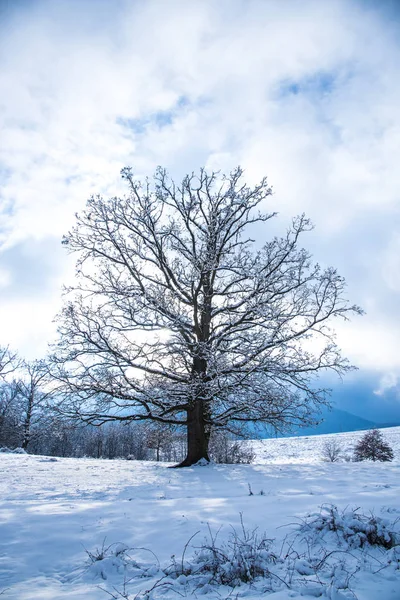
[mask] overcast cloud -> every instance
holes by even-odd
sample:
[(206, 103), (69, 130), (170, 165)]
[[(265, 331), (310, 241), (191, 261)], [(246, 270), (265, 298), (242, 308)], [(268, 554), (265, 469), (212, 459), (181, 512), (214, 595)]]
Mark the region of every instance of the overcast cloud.
[[(349, 389), (367, 389), (368, 409), (364, 415), (361, 396), (349, 391), (340, 405), (364, 416), (400, 419), (400, 301), (400, 46), (398, 2), (294, 0), (142, 1), (101, 0), (17, 1), (1, 2), (0, 18), (0, 344), (9, 343), (30, 358), (42, 356), (55, 330), (52, 320), (60, 305), (60, 285), (71, 277), (72, 263), (59, 244), (90, 193), (116, 194), (122, 190), (118, 171), (128, 164), (140, 175), (151, 174), (159, 163), (178, 178), (202, 165), (229, 170), (241, 163), (250, 183), (267, 174), (276, 192), (267, 208), (280, 211), (275, 226), (283, 229), (291, 216), (305, 211), (317, 227), (305, 242), (319, 262), (336, 266), (348, 281), (349, 297), (368, 313), (337, 330), (344, 353), (361, 369), (349, 379)], [(271, 234), (271, 229), (257, 231), (260, 240)]]

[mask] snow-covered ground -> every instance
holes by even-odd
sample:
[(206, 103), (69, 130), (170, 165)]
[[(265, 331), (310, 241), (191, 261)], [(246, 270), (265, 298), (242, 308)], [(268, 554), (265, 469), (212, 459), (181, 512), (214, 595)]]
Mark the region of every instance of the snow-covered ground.
[[(341, 454), (341, 460), (351, 459), (355, 444), (367, 432), (363, 431), (332, 434), (260, 440), (255, 440), (251, 442), (253, 448), (257, 455), (256, 462), (262, 464), (282, 464), (289, 463), (293, 464), (310, 463), (320, 463), (323, 457), (323, 448), (327, 441), (335, 440), (340, 444)], [(380, 430), (385, 441), (387, 441), (392, 448), (394, 453), (394, 460), (400, 462), (400, 427), (393, 427)]]
[[(373, 513), (382, 538), (388, 539), (387, 530), (400, 532), (396, 518), (400, 518), (400, 427), (382, 432), (395, 451), (393, 463), (324, 463), (320, 455), (323, 444), (329, 436), (278, 439), (255, 442), (257, 458), (253, 465), (216, 465), (175, 470), (164, 464), (117, 460), (51, 458), (0, 453), (0, 600), (100, 600), (108, 598), (143, 598), (144, 591), (156, 586), (148, 598), (190, 598), (207, 594), (207, 598), (270, 598), (276, 600), (319, 597), (334, 600), (400, 600), (400, 552), (363, 543), (363, 533), (354, 533), (359, 524), (367, 532), (366, 521)], [(241, 516), (248, 532), (258, 526), (258, 534), (274, 540), (261, 549), (259, 558), (268, 575), (250, 586), (207, 585), (207, 574), (200, 577), (196, 572), (208, 557), (196, 556), (196, 550), (210, 532), (218, 533), (217, 547), (232, 539), (232, 526), (240, 533)], [(337, 436), (347, 454), (361, 433), (346, 433)], [(174, 560), (177, 571), (185, 570), (179, 578), (165, 575)], [(335, 521), (335, 531), (325, 531), (332, 517)], [(197, 533), (185, 550), (185, 544)]]

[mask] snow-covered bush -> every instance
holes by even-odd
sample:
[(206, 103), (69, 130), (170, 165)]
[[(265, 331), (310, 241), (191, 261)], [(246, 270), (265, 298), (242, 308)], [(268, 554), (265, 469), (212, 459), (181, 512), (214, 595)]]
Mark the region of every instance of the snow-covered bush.
[[(168, 598), (193, 596), (222, 591), (218, 586), (236, 587), (247, 586), (240, 595), (248, 595), (250, 589), (262, 596), (269, 593), (285, 590), (301, 596), (324, 597), (337, 600), (355, 599), (351, 584), (355, 575), (361, 571), (377, 570), (381, 573), (385, 570), (396, 580), (400, 569), (400, 529), (397, 521), (390, 521), (364, 514), (358, 509), (338, 511), (334, 505), (326, 505), (321, 507), (319, 512), (305, 517), (287, 537), (283, 544), (278, 545), (265, 534), (260, 534), (258, 529), (246, 530), (240, 514), (241, 526), (238, 530), (232, 527), (227, 538), (220, 541), (218, 532), (214, 535), (209, 526), (209, 533), (204, 542), (197, 546), (192, 542), (197, 534), (191, 537), (180, 555), (172, 556), (169, 564), (161, 565), (153, 552), (140, 548), (131, 548), (122, 544), (103, 545), (92, 552), (88, 552), (89, 565), (85, 570), (86, 576), (109, 581), (108, 589), (102, 588), (111, 598), (130, 600), (146, 600), (164, 597), (168, 589)], [(123, 576), (123, 587), (118, 588), (114, 584), (117, 578)], [(144, 587), (138, 591), (141, 584), (137, 579), (147, 579)], [(231, 597), (232, 591), (223, 597)], [(158, 589), (161, 595), (153, 594)]]
[(101, 546), (91, 551), (85, 549), (88, 559), (85, 571), (90, 577), (95, 578), (100, 577), (103, 581), (112, 578), (115, 573), (128, 575), (130, 579), (139, 578), (147, 578), (156, 576), (165, 577), (164, 573), (160, 570), (160, 566), (156, 557), (151, 551), (143, 549), (138, 549), (149, 554), (151, 560), (138, 562), (132, 555), (139, 550), (120, 543), (114, 543), (106, 546), (105, 539)]
[(233, 527), (227, 540), (218, 544), (218, 534), (214, 535), (210, 528), (208, 538), (196, 550), (194, 557), (188, 562), (183, 557), (181, 561), (174, 560), (167, 571), (170, 576), (178, 578), (182, 576), (189, 577), (199, 585), (210, 585), (208, 584), (235, 586), (244, 583), (250, 583), (259, 578), (272, 578), (270, 567), (278, 561), (278, 557), (271, 549), (274, 540), (270, 539), (264, 534), (259, 534), (257, 529), (247, 530), (244, 526), (241, 515), (241, 527), (240, 532)]
[(387, 520), (377, 517), (373, 514), (365, 515), (358, 509), (346, 509), (340, 512), (335, 505), (323, 505), (318, 513), (308, 515), (303, 522), (299, 530), (313, 543), (327, 537), (334, 538), (333, 540), (337, 546), (349, 548), (362, 548), (368, 546), (378, 546), (389, 549), (400, 545), (400, 528), (395, 529), (395, 524)]
[(354, 460), (358, 462), (364, 460), (381, 461), (385, 462), (393, 460), (394, 456), (392, 448), (386, 443), (380, 431), (376, 429), (367, 432), (357, 443), (354, 450)]

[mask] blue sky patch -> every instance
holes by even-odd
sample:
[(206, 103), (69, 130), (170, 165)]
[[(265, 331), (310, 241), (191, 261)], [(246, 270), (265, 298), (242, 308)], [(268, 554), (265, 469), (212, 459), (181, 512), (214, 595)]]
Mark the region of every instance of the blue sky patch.
[(338, 77), (336, 73), (325, 72), (321, 72), (316, 74), (302, 78), (298, 80), (287, 80), (280, 85), (278, 94), (282, 98), (290, 96), (296, 96), (302, 94), (309, 96), (320, 97), (332, 93), (338, 82)]
[(171, 125), (178, 114), (190, 106), (190, 102), (188, 98), (182, 95), (171, 109), (162, 111), (158, 111), (141, 118), (132, 118), (118, 117), (116, 121), (119, 125), (128, 128), (138, 135), (143, 134), (149, 126), (156, 125), (160, 130)]

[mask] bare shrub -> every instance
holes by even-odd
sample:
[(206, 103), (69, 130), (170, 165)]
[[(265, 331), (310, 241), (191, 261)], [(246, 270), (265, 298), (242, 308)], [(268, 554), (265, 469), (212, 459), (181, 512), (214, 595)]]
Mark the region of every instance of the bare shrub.
[(240, 515), (241, 526), (239, 531), (233, 528), (226, 542), (218, 543), (218, 533), (214, 535), (209, 527), (209, 537), (205, 541), (197, 550), (195, 555), (190, 562), (186, 562), (183, 557), (179, 563), (174, 562), (169, 569), (169, 576), (176, 577), (183, 575), (198, 578), (203, 584), (226, 585), (233, 587), (242, 583), (250, 583), (259, 578), (268, 578), (273, 577), (269, 567), (277, 561), (278, 557), (271, 549), (274, 540), (270, 539), (264, 534), (259, 534), (257, 529), (247, 530), (244, 525), (242, 515)]
[(322, 451), (322, 455), (323, 459), (327, 462), (338, 462), (341, 457), (341, 452), (342, 454), (340, 443), (336, 439), (332, 438), (327, 440), (326, 440), (323, 446)]
[(111, 544), (106, 547), (106, 538), (104, 538), (101, 547), (97, 547), (92, 551), (85, 548), (85, 551), (88, 557), (89, 563), (92, 564), (96, 562), (104, 560), (111, 552), (112, 547), (117, 545), (115, 544)]
[(248, 464), (252, 463), (255, 457), (254, 449), (248, 441), (238, 440), (233, 439), (231, 434), (225, 431), (215, 430), (212, 434), (210, 440), (209, 449), (211, 458), (217, 463), (228, 464)]

